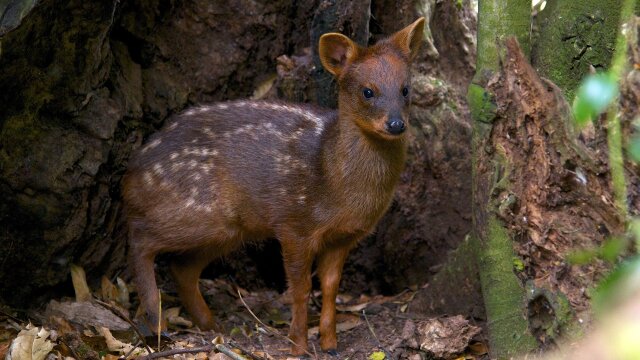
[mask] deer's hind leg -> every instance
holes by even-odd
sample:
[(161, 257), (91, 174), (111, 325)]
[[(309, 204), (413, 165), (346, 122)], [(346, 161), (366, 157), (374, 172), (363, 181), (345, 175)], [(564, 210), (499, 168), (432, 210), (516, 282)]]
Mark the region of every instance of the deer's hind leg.
[(150, 249), (142, 245), (152, 243), (152, 238), (147, 234), (130, 225), (129, 238), (130, 243), (129, 252), (129, 262), (133, 276), (133, 280), (137, 290), (141, 305), (146, 313), (145, 323), (154, 332), (158, 332), (158, 326), (162, 332), (167, 328), (165, 319), (161, 318), (159, 306), (160, 302), (160, 296), (155, 277), (154, 263), (157, 252), (155, 249)]
[(212, 313), (205, 301), (199, 288), (199, 279), (203, 270), (211, 261), (220, 256), (219, 249), (210, 246), (208, 247), (194, 249), (172, 255), (171, 268), (171, 272), (176, 282), (178, 294), (183, 304), (195, 323), (203, 330), (220, 330), (213, 317)]

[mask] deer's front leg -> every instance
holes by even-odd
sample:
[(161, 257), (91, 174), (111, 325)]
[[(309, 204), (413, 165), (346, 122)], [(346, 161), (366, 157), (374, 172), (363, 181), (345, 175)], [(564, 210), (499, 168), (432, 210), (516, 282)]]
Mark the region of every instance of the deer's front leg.
[(350, 245), (341, 244), (323, 249), (318, 255), (318, 260), (317, 269), (322, 291), (322, 305), (319, 329), (320, 331), (320, 342), (322, 350), (326, 351), (333, 355), (337, 355), (336, 318), (336, 300), (343, 267), (351, 247)]

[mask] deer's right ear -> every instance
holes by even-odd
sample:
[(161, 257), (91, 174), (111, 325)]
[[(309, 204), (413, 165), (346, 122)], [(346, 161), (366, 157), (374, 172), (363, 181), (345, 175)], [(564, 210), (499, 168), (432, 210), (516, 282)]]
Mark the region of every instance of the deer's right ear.
[(324, 68), (335, 76), (339, 76), (348, 63), (352, 62), (358, 54), (359, 46), (346, 36), (338, 33), (328, 33), (322, 35), (319, 40), (319, 56)]

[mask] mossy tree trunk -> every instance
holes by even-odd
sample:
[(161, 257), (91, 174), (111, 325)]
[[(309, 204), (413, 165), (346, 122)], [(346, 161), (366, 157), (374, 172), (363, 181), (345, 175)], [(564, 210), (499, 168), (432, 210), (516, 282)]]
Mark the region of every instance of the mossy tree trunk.
[(536, 41), (532, 49), (532, 64), (541, 75), (549, 79), (562, 89), (567, 99), (572, 100), (576, 89), (583, 77), (588, 74), (590, 65), (600, 70), (608, 69), (614, 51), (618, 26), (620, 19), (622, 0), (548, 0), (544, 9), (539, 12), (537, 21), (539, 32), (536, 37)]
[[(504, 358), (535, 349), (536, 343), (528, 330), (524, 302), (524, 290), (513, 271), (514, 252), (509, 234), (496, 217), (496, 210), (499, 205), (490, 200), (491, 193), (499, 190), (506, 166), (500, 163), (480, 163), (478, 154), (483, 151), (491, 132), (495, 109), (495, 104), (489, 92), (485, 90), (488, 81), (498, 69), (500, 56), (499, 45), (508, 36), (516, 36), (524, 48), (528, 53), (529, 43), (531, 7), (529, 1), (489, 0), (480, 0), (478, 18), (478, 49), (475, 78), (469, 88), (468, 97), (473, 123), (472, 145), (473, 149), (473, 201), (472, 205), (474, 230), (473, 234), (478, 246), (478, 263), (490, 338), (490, 346), (493, 357)], [(481, 167), (490, 167), (482, 171), (477, 171)]]
[[(530, 37), (530, 3), (525, 1), (479, 0), (478, 55), (476, 75), (468, 90), (468, 99), (473, 121), (473, 233), (478, 251), (478, 264), (487, 318), (492, 357), (506, 358), (552, 344), (558, 336), (576, 337), (575, 318), (587, 316), (589, 300), (583, 289), (593, 286), (610, 265), (598, 260), (586, 266), (576, 266), (567, 262), (567, 255), (576, 249), (600, 246), (611, 234), (619, 234), (624, 228), (624, 221), (614, 204), (606, 156), (607, 150), (602, 128), (596, 129), (595, 141), (579, 140), (573, 128), (570, 107), (565, 99), (566, 87), (559, 87), (540, 77), (530, 64), (530, 47), (539, 49)], [(543, 75), (566, 71), (559, 62), (546, 64), (540, 70)], [(607, 28), (615, 35), (619, 13)], [(569, 28), (574, 17), (564, 17)], [(559, 2), (549, 1), (549, 6), (560, 6)], [(574, 86), (582, 78), (578, 73)]]

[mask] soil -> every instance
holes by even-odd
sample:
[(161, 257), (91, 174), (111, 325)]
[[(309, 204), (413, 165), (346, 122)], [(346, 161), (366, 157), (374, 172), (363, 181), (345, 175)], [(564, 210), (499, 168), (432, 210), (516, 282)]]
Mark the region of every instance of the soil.
[[(339, 294), (337, 322), (338, 336), (338, 356), (320, 351), (317, 328), (319, 317), (320, 292), (312, 293), (309, 310), (309, 357), (315, 359), (364, 359), (383, 354), (389, 359), (453, 359), (463, 355), (467, 359), (486, 359), (487, 348), (478, 323), (466, 320), (464, 316), (445, 316), (427, 317), (409, 310), (416, 293), (408, 290), (391, 297)], [(213, 350), (198, 354), (186, 354), (187, 349), (212, 345), (212, 341), (221, 342), (246, 356), (253, 355), (257, 359), (290, 359), (290, 343), (286, 336), (290, 319), (288, 295), (271, 290), (248, 292), (225, 280), (201, 280), (201, 287), (208, 303), (215, 312), (220, 331), (201, 331), (188, 324), (188, 316), (171, 317), (169, 330), (163, 338), (158, 349), (156, 337), (148, 336), (145, 341), (160, 354), (170, 351), (186, 352), (172, 357), (167, 354), (163, 358), (193, 359), (200, 358), (206, 353), (213, 355)], [(137, 322), (135, 330), (122, 320), (131, 312), (137, 305), (135, 296), (131, 296), (132, 303), (122, 303), (109, 296), (104, 283), (103, 288), (95, 295), (103, 301), (77, 302), (73, 300), (51, 301), (46, 310), (32, 313), (33, 319), (56, 332), (53, 353), (78, 359), (95, 359), (100, 354), (117, 354), (110, 345), (104, 327), (121, 343), (137, 345), (140, 352), (143, 346), (135, 332), (149, 334), (149, 329)], [(16, 338), (18, 325), (14, 317), (0, 315), (0, 326), (4, 340), (0, 341), (0, 357), (4, 358), (10, 341)], [(180, 305), (170, 285), (163, 292), (163, 303), (168, 314)], [(121, 289), (111, 292), (116, 298)], [(23, 329), (27, 324), (19, 324)]]

